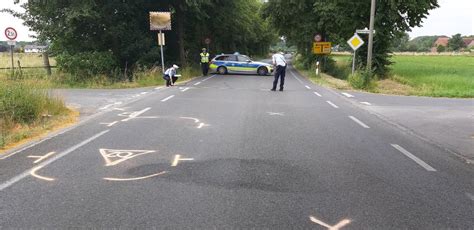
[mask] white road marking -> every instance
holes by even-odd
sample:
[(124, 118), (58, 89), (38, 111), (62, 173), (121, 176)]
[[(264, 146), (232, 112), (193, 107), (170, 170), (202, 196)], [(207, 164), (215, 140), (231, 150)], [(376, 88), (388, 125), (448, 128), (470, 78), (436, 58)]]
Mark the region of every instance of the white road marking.
[(0, 185), (0, 191), (1, 191), (9, 187), (23, 179), (28, 176), (31, 175), (31, 171), (36, 169), (37, 170), (46, 166), (65, 156), (83, 146), (103, 135), (110, 131), (109, 130), (105, 130), (95, 135), (68, 149), (41, 163), (36, 167), (32, 169), (27, 170), (20, 174), (12, 178), (1, 184)]
[(118, 123), (120, 121), (113, 121), (115, 122), (107, 123), (101, 123), (99, 124), (108, 125), (106, 126), (110, 127)]
[(371, 103), (367, 102), (359, 102), (362, 104), (367, 105), (371, 105)]
[(190, 89), (191, 88), (187, 87), (183, 89), (180, 91), (184, 92)]
[(349, 116), (350, 120), (351, 119), (358, 124), (363, 127), (367, 129), (370, 128), (370, 127), (362, 122), (356, 118), (352, 116)]
[(99, 110), (105, 110), (115, 105), (116, 104), (107, 104), (109, 105), (105, 105), (104, 107), (99, 108)]
[(307, 85), (304, 86), (308, 89), (310, 89), (312, 88)]
[(203, 82), (207, 81), (207, 80), (216, 76), (217, 75), (213, 75), (201, 81)]
[(296, 76), (291, 70), (290, 72), (294, 78), (296, 78), (303, 86), (304, 84), (302, 80), (301, 80), (297, 77)]
[(141, 95), (144, 95), (148, 93), (149, 92), (142, 92)]
[(268, 112), (267, 111), (268, 115), (273, 116), (284, 116), (284, 113), (282, 112)]
[(194, 84), (196, 86), (202, 83), (200, 82), (198, 82)]
[(161, 102), (165, 102), (170, 99), (174, 97), (176, 95), (172, 95), (162, 100), (161, 101)]
[(353, 98), (354, 96), (348, 93), (343, 92), (340, 94), (342, 94), (347, 97), (349, 98)]
[(209, 125), (204, 123), (200, 123), (197, 128), (200, 129), (204, 127), (210, 126)]
[(175, 157), (171, 165), (172, 167), (176, 167), (178, 165), (179, 161), (192, 161), (195, 159), (191, 158), (181, 158), (181, 155), (175, 155)]
[(192, 120), (196, 123), (198, 123), (200, 120), (196, 118), (190, 117), (179, 117), (182, 119), (187, 119)]
[(310, 220), (313, 222), (318, 224), (324, 227), (325, 227), (330, 230), (338, 230), (350, 223), (351, 223), (351, 220), (347, 219), (344, 219), (340, 221), (340, 222), (333, 226), (331, 226), (328, 224), (318, 219), (313, 216), (310, 216)]
[(320, 97), (322, 97), (322, 95), (317, 92), (314, 92), (314, 94)]
[(147, 111), (151, 109), (150, 107), (144, 109), (143, 110), (131, 113), (128, 117), (128, 118), (121, 120), (124, 122), (128, 121), (132, 119), (136, 118)]
[(42, 168), (42, 167), (39, 166), (34, 168), (30, 171), (30, 175), (39, 179), (40, 179), (48, 181), (53, 181), (56, 179), (52, 178), (38, 175), (36, 172)]
[(438, 171), (432, 167), (425, 162), (420, 159), (411, 153), (406, 150), (402, 147), (396, 144), (391, 144), (392, 148), (393, 147), (411, 159), (424, 168), (428, 171)]
[(467, 197), (473, 201), (474, 201), (474, 195), (470, 193), (465, 193)]
[(63, 134), (74, 128), (75, 127), (70, 127), (72, 128), (67, 128), (67, 129), (60, 132), (44, 139), (42, 139), (42, 140), (32, 144), (24, 147), (18, 150), (11, 153), (0, 158), (0, 160), (4, 160), (5, 159), (21, 152), (28, 149), (33, 147), (43, 142), (51, 139), (55, 137)]
[(105, 166), (112, 166), (116, 165), (125, 161), (136, 157), (142, 155), (155, 152), (157, 151), (149, 150), (125, 150), (105, 149), (99, 149), (99, 151), (103, 157), (106, 163)]
[(330, 101), (326, 101), (327, 103), (331, 105), (331, 106), (335, 108), (339, 108), (339, 107)]
[(50, 152), (42, 156), (38, 156), (34, 155), (26, 156), (29, 158), (36, 158), (38, 159), (33, 162), (35, 164), (40, 162), (52, 155), (56, 153), (57, 152)]
[(156, 87), (155, 90), (159, 90), (165, 87), (159, 86), (161, 87)]
[(104, 180), (113, 181), (131, 181), (147, 179), (149, 178), (158, 176), (167, 173), (167, 171), (162, 171), (162, 172), (146, 176), (141, 177), (129, 178), (103, 178)]

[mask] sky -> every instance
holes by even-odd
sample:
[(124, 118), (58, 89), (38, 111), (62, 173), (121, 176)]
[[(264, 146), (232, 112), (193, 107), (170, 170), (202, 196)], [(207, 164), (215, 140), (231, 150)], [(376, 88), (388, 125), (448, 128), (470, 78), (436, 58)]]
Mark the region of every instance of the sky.
[[(474, 0), (439, 0), (440, 7), (434, 10), (430, 11), (430, 15), (426, 18), (422, 24), (422, 27), (413, 28), (411, 33), (409, 32), (411, 38), (426, 35), (444, 35), (451, 36), (457, 33), (461, 33), (463, 35), (474, 35)], [(28, 28), (22, 25), (22, 21), (6, 13), (0, 13), (0, 40), (3, 41), (7, 40), (4, 34), (5, 27), (14, 27), (18, 33), (17, 41), (30, 41), (35, 40), (28, 35), (35, 34), (29, 31)], [(19, 6), (13, 4), (14, 0), (0, 0), (2, 3), (0, 8), (9, 8), (19, 11), (23, 10)], [(28, 0), (22, 0), (19, 2), (24, 2)]]

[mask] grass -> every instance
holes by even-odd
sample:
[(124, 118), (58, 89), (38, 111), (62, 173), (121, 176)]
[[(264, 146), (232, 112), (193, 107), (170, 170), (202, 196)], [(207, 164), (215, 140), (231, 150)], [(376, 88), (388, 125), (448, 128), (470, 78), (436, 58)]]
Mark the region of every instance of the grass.
[(66, 121), (69, 121), (75, 116), (70, 110), (66, 108), (63, 101), (59, 98), (53, 96), (49, 94), (48, 86), (38, 82), (29, 82), (4, 80), (0, 86), (0, 149), (10, 146), (24, 139), (33, 137), (42, 133), (42, 130), (49, 130), (61, 125)]
[[(371, 91), (391, 94), (414, 95), (423, 96), (442, 97), (474, 98), (474, 56), (470, 56), (466, 55), (462, 56), (414, 56), (396, 55), (391, 59), (394, 63), (391, 67), (391, 73), (388, 79), (377, 81), (375, 88)], [(332, 57), (336, 60), (338, 68), (349, 70), (351, 57), (346, 55), (336, 55)]]

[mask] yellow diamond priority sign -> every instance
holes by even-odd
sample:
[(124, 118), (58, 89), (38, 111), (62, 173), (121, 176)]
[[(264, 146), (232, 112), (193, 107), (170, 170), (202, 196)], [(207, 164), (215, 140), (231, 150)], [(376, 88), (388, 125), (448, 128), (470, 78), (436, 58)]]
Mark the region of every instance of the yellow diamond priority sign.
[(354, 36), (350, 38), (347, 42), (351, 47), (354, 51), (361, 47), (364, 43), (364, 41), (356, 34), (354, 34)]

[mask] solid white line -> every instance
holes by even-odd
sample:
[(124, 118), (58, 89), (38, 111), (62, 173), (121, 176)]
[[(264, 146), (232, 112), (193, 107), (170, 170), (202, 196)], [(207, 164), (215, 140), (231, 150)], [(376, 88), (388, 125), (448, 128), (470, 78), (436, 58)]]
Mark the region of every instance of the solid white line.
[(307, 85), (304, 86), (308, 89), (310, 89), (312, 88)]
[(198, 82), (193, 85), (198, 85), (202, 83), (200, 82)]
[(165, 102), (170, 99), (174, 97), (176, 95), (172, 95), (162, 100), (161, 101), (161, 102)]
[(371, 105), (371, 103), (367, 102), (359, 102), (362, 104), (367, 105)]
[(350, 98), (354, 97), (354, 96), (348, 93), (343, 92), (340, 94), (342, 94), (347, 97)]
[(30, 175), (31, 171), (35, 169), (43, 168), (48, 165), (65, 156), (83, 146), (103, 135), (108, 132), (109, 132), (109, 130), (105, 130), (93, 136), (70, 148), (41, 163), (35, 167), (31, 169), (29, 169), (18, 175), (1, 184), (0, 185), (0, 191), (1, 191), (11, 186), (17, 182), (21, 180)]
[(335, 108), (339, 108), (339, 107), (330, 101), (326, 101), (327, 103), (331, 105), (331, 106)]
[(392, 148), (393, 147), (411, 159), (424, 168), (428, 171), (438, 171), (432, 167), (425, 162), (420, 159), (409, 152), (402, 147), (396, 144), (391, 144)]
[(291, 70), (290, 72), (294, 78), (296, 78), (303, 86), (304, 84), (302, 80), (301, 80), (297, 77), (296, 76)]
[(368, 129), (369, 128), (371, 128), (356, 118), (352, 116), (349, 116), (349, 118), (353, 120), (353, 121), (357, 123), (361, 126)]
[(314, 94), (320, 97), (322, 97), (322, 95), (317, 92), (314, 92)]
[(215, 77), (217, 75), (213, 75), (203, 80), (202, 81), (202, 82), (206, 81), (211, 78)]

